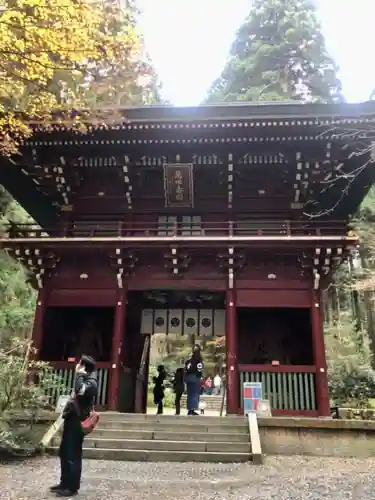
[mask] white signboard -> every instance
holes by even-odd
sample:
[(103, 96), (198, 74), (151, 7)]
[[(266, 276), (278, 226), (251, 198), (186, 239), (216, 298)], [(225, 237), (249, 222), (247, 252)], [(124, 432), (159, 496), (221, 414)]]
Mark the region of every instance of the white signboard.
[(57, 402), (55, 411), (58, 413), (62, 413), (67, 403), (71, 398), (71, 396), (69, 395), (60, 395)]
[(257, 417), (262, 417), (266, 418), (268, 417), (272, 417), (272, 414), (270, 405), (269, 400), (268, 400), (263, 399), (259, 401), (256, 411)]

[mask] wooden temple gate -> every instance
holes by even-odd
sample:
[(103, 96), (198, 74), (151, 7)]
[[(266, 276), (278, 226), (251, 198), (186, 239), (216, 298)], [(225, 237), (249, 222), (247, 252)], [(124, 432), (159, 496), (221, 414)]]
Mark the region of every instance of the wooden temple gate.
[[(125, 124), (107, 129), (98, 128), (83, 136), (74, 135), (57, 125), (55, 129), (37, 132), (25, 147), (19, 165), (2, 165), (0, 172), (5, 186), (29, 211), (39, 224), (12, 225), (0, 243), (28, 268), (39, 291), (32, 338), (41, 358), (50, 362), (70, 387), (76, 358), (83, 349), (97, 353), (99, 385), (98, 405), (104, 408), (132, 411), (145, 411), (148, 364), (149, 336), (166, 326), (154, 322), (161, 317), (173, 334), (182, 335), (196, 329), (195, 335), (225, 335), (226, 346), (227, 412), (242, 412), (242, 382), (260, 380), (275, 414), (330, 415), (320, 290), (328, 285), (333, 271), (357, 242), (357, 237), (348, 230), (348, 215), (353, 213), (370, 185), (371, 173), (364, 173), (354, 190), (349, 190), (344, 202), (335, 204), (342, 194), (342, 185), (333, 184), (327, 197), (326, 181), (339, 164), (349, 172), (358, 168), (358, 158), (350, 153), (357, 147), (355, 141), (341, 139), (332, 129), (355, 118), (365, 125), (364, 110), (352, 106), (290, 105), (266, 106), (202, 107), (191, 110), (159, 107), (127, 110)], [(151, 290), (179, 294), (180, 301), (177, 305), (154, 306), (141, 297)], [(190, 304), (180, 298), (191, 293), (220, 294), (220, 303)]]

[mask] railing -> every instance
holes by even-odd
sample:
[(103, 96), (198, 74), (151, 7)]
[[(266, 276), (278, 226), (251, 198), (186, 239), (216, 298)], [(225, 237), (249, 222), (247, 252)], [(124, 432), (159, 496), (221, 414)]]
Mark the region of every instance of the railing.
[(145, 334), (140, 364), (136, 379), (135, 396), (135, 409), (136, 413), (142, 413), (143, 407), (144, 389), (147, 388), (147, 382), (145, 370), (146, 370), (146, 366), (147, 358), (149, 354), (150, 344), (150, 336)]
[[(51, 405), (56, 405), (56, 404), (60, 395), (69, 395), (73, 389), (75, 373), (75, 363), (59, 362), (51, 362), (53, 369), (53, 373), (59, 377), (64, 387), (60, 389), (53, 389), (47, 393)], [(107, 401), (108, 389), (109, 371), (110, 363), (98, 363), (97, 372), (98, 388), (98, 392), (96, 400), (96, 406), (107, 406)]]
[(187, 227), (185, 223), (179, 222), (169, 225), (162, 226), (155, 223), (138, 221), (132, 222), (102, 221), (82, 221), (58, 227), (42, 228), (34, 224), (24, 224), (8, 226), (7, 234), (10, 239), (15, 238), (77, 237), (81, 238), (100, 237), (146, 237), (181, 236), (186, 237), (229, 236), (255, 236), (259, 237), (280, 236), (286, 236), (290, 237), (297, 236), (344, 236), (348, 234), (348, 224), (344, 221), (318, 221), (314, 220), (308, 221), (251, 221), (239, 220), (237, 221), (211, 222), (202, 222), (199, 226)]
[(245, 382), (262, 382), (263, 398), (268, 399), (272, 410), (298, 412), (309, 412), (317, 410), (316, 404), (315, 387), (315, 367), (311, 366), (293, 366), (285, 365), (281, 366), (263, 365), (239, 365), (240, 376), (241, 398), (241, 408), (243, 408), (243, 403), (242, 384)]

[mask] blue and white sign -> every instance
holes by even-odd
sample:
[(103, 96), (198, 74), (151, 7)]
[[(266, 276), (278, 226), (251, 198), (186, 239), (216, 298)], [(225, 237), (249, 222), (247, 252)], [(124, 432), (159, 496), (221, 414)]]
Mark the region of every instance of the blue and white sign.
[(244, 413), (245, 415), (251, 412), (256, 412), (260, 401), (262, 400), (262, 386), (261, 382), (244, 382), (243, 385), (243, 395)]

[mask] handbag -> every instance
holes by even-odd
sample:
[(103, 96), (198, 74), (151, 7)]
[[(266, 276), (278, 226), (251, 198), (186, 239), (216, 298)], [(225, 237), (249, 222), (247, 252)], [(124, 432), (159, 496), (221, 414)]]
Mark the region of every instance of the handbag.
[(81, 422), (81, 426), (84, 434), (86, 435), (91, 433), (94, 430), (98, 423), (100, 418), (98, 413), (93, 409), (92, 409), (89, 415), (85, 420)]
[[(93, 407), (90, 412), (88, 416), (84, 420), (79, 423), (81, 423), (81, 427), (84, 435), (86, 435), (90, 434), (94, 430), (98, 423), (100, 418), (99, 414), (96, 412), (94, 407)], [(78, 416), (82, 415), (81, 414), (79, 406), (77, 400), (74, 398), (73, 402)]]

